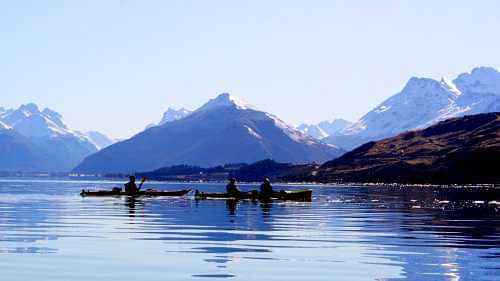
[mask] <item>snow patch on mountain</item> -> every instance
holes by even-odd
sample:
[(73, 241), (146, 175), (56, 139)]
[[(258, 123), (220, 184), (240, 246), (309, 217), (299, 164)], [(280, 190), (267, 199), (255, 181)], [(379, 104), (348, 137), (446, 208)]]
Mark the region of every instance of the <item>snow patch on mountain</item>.
[(222, 107), (234, 107), (240, 110), (257, 110), (255, 107), (244, 100), (236, 97), (227, 93), (223, 93), (215, 98), (208, 101), (208, 102), (194, 112), (199, 112), (211, 110), (216, 109)]
[(445, 78), (441, 78), (441, 82), (440, 80), (441, 85), (446, 88), (449, 92), (455, 95), (455, 97), (457, 97), (462, 94), (461, 93), (461, 92), (453, 82)]
[(244, 125), (244, 126), (248, 131), (249, 134), (260, 140), (264, 139), (262, 137), (262, 136), (257, 133), (250, 127), (248, 125)]
[(304, 134), (298, 130), (287, 124), (283, 121), (277, 117), (269, 113), (265, 113), (265, 114), (269, 119), (273, 120), (275, 125), (283, 131), (289, 138), (298, 143), (304, 143), (308, 145), (312, 145), (317, 143), (317, 141), (313, 138), (309, 136)]
[(160, 126), (166, 123), (182, 119), (183, 118), (184, 118), (190, 114), (191, 114), (191, 111), (184, 108), (182, 108), (178, 110), (172, 108), (168, 108), (166, 112), (164, 113), (162, 118), (160, 122), (157, 124), (160, 125)]
[(7, 130), (11, 128), (5, 124), (1, 121), (0, 122), (0, 130)]
[(374, 110), (378, 113), (382, 113), (389, 110), (389, 109), (392, 107), (383, 105), (381, 106), (377, 109)]
[(306, 134), (317, 139), (322, 139), (329, 136), (329, 134), (324, 131), (319, 125), (311, 124), (302, 124), (298, 126), (297, 129), (305, 134)]
[(115, 143), (116, 141), (101, 133), (96, 131), (89, 131), (85, 133), (85, 136), (96, 146), (98, 150), (100, 150), (109, 146)]

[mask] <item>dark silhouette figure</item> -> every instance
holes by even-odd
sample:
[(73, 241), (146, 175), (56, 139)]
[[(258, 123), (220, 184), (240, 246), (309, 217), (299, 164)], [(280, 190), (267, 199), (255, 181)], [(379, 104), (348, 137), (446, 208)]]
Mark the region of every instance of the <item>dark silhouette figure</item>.
[(130, 195), (133, 195), (137, 194), (140, 189), (141, 188), (144, 181), (144, 179), (141, 183), (139, 187), (138, 188), (135, 182), (136, 180), (135, 176), (130, 176), (129, 178), (129, 182), (128, 182), (124, 185), (125, 187), (125, 192)]
[(273, 188), (270, 182), (269, 178), (265, 178), (263, 182), (260, 187), (260, 190), (261, 196), (268, 197), (269, 197), (274, 193)]
[(241, 192), (238, 188), (236, 184), (236, 180), (235, 178), (231, 178), (230, 180), (229, 178), (229, 182), (226, 186), (226, 192), (231, 196), (239, 196)]

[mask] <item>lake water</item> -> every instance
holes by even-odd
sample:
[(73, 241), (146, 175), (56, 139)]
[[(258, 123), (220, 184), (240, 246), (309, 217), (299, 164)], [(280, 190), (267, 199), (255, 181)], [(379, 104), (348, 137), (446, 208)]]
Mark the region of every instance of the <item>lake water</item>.
[[(438, 202), (432, 193), (421, 193), (402, 194), (377, 188), (320, 186), (313, 187), (313, 201), (309, 203), (279, 202), (263, 204), (244, 201), (238, 203), (214, 200), (196, 201), (191, 198), (83, 198), (78, 195), (80, 189), (97, 187), (110, 188), (117, 183), (101, 182), (0, 180), (0, 280), (11, 281), (44, 280), (218, 280), (444, 280), (500, 280), (500, 205), (488, 201), (475, 203), (471, 200), (453, 200)], [(198, 184), (189, 186), (205, 191), (221, 191), (225, 188), (220, 184)], [(150, 183), (156, 188), (169, 190), (185, 188), (187, 184)], [(243, 190), (256, 187), (242, 186)]]

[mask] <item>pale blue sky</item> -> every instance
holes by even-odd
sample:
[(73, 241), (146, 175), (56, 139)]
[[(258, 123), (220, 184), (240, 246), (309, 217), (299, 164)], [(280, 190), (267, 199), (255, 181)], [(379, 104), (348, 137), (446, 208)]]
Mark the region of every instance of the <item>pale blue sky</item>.
[(336, 117), (355, 119), (401, 89), (410, 76), (451, 77), (480, 65), (500, 67), (500, 1), (270, 1), (173, 1), (102, 0), (98, 1), (0, 1), (0, 106), (16, 107), (23, 103), (34, 102), (62, 113), (67, 123), (80, 130), (96, 129), (115, 137), (127, 137), (143, 129), (148, 123), (157, 121), (168, 106), (194, 109), (221, 92), (229, 92), (250, 102), (260, 108), (275, 114), (290, 123), (315, 122)]

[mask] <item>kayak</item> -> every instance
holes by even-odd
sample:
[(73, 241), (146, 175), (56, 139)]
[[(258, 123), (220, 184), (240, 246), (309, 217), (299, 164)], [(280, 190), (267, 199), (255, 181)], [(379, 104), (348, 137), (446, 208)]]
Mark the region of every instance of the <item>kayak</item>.
[(100, 190), (92, 191), (86, 190), (82, 190), (80, 194), (82, 196), (156, 196), (183, 196), (187, 194), (191, 191), (191, 189), (187, 189), (174, 191), (162, 191), (150, 189), (143, 191), (139, 191), (139, 192), (133, 195), (129, 195), (128, 193), (121, 191)]
[(201, 200), (206, 199), (214, 199), (237, 200), (243, 200), (247, 199), (254, 200), (263, 200), (261, 201), (270, 200), (277, 200), (300, 201), (312, 201), (312, 190), (283, 190), (279, 192), (274, 192), (269, 195), (263, 195), (256, 191), (250, 192), (242, 192), (237, 195), (231, 195), (227, 193), (213, 193), (199, 192), (198, 189), (195, 193), (195, 199)]

